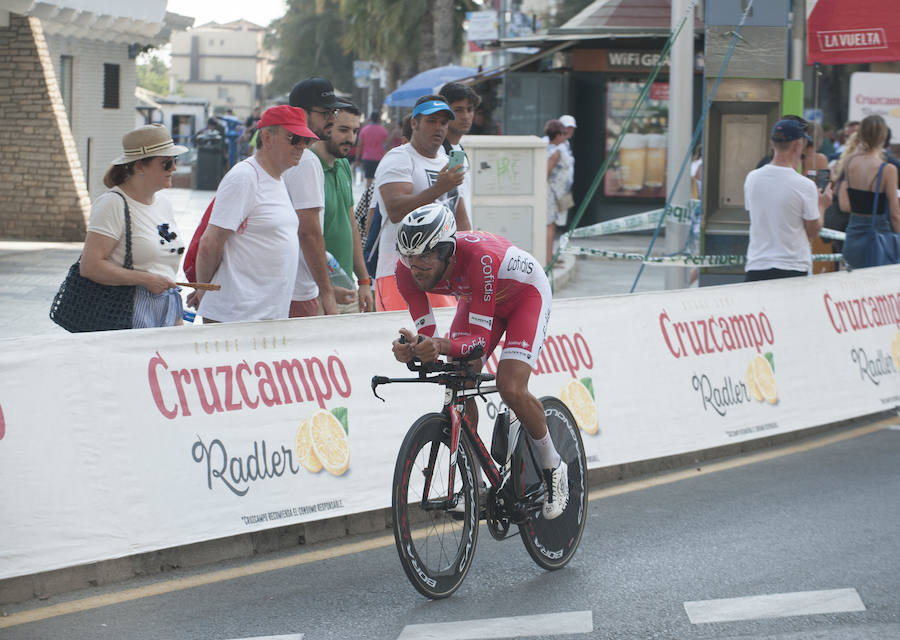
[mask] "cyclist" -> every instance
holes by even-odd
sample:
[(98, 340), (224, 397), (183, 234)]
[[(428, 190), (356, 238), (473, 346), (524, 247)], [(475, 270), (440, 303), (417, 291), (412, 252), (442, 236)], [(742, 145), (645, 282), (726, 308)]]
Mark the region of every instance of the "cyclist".
[[(505, 332), (506, 338), (497, 367), (496, 382), (501, 398), (519, 419), (533, 441), (543, 471), (547, 492), (542, 511), (545, 519), (554, 519), (564, 513), (568, 500), (567, 466), (561, 459), (550, 437), (542, 404), (528, 389), (528, 379), (539, 356), (546, 333), (552, 297), (549, 281), (535, 258), (500, 236), (480, 231), (457, 231), (453, 213), (442, 203), (436, 202), (419, 207), (404, 218), (397, 229), (397, 248), (400, 255), (395, 274), (398, 289), (408, 305), (418, 336), (406, 329), (399, 330), (407, 342), (393, 341), (393, 354), (402, 363), (417, 357), (423, 361), (435, 361), (441, 354), (461, 359), (481, 347), (483, 365)], [(436, 323), (426, 292), (457, 295), (459, 300), (448, 338), (435, 337)], [(474, 399), (465, 412), (475, 420)]]

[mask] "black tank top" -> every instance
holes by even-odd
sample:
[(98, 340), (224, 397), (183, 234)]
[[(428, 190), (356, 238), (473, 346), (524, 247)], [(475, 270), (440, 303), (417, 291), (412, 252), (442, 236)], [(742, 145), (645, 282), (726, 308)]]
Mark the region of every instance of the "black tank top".
[[(848, 198), (850, 202), (850, 209), (852, 213), (857, 214), (870, 215), (872, 214), (876, 193), (872, 191), (860, 189), (856, 189), (849, 186), (849, 172), (845, 171), (848, 181)], [(884, 213), (887, 198), (881, 193), (878, 199), (876, 214), (880, 215)], [(877, 174), (870, 185), (874, 186), (878, 185)], [(883, 162), (879, 171), (883, 173), (883, 168), (884, 164)]]
[[(850, 203), (851, 212), (858, 214), (871, 215), (874, 203), (875, 193), (871, 191), (855, 189), (848, 186), (848, 196)], [(876, 213), (879, 215), (884, 214), (886, 198), (882, 192), (878, 200)]]

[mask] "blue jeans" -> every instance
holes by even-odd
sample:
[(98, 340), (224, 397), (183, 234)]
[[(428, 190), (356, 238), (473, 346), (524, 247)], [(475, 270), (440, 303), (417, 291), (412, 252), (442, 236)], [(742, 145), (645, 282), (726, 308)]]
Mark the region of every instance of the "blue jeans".
[[(863, 268), (867, 266), (865, 262), (868, 239), (867, 235), (872, 225), (872, 217), (868, 215), (851, 214), (848, 225), (845, 232), (846, 236), (842, 250), (844, 260), (853, 268)], [(888, 214), (876, 215), (875, 226), (881, 231), (888, 232), (892, 231)]]

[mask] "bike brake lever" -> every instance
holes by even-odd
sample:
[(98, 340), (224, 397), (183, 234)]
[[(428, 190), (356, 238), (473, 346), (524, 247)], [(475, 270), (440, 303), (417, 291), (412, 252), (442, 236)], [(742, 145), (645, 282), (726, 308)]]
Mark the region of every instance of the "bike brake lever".
[(380, 399), (382, 402), (386, 402), (384, 398), (377, 394), (377, 387), (382, 384), (387, 384), (391, 381), (389, 378), (382, 376), (373, 376), (371, 382), (372, 391), (376, 398)]

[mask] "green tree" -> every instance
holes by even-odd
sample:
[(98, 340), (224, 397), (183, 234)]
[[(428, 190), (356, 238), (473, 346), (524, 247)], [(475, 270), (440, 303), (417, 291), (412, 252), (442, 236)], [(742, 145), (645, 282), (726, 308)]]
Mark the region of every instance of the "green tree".
[(344, 49), (353, 53), (355, 58), (377, 61), (388, 69), (390, 85), (433, 67), (450, 64), (461, 50), (464, 42), (463, 24), (466, 12), (477, 8), (472, 0), (347, 0), (341, 0), (341, 13), (346, 22), (346, 34), (343, 40)]
[(169, 94), (168, 68), (162, 60), (155, 54), (142, 55), (143, 60), (137, 64), (137, 85), (158, 94), (165, 96)]
[(288, 0), (285, 16), (271, 23), (266, 45), (280, 52), (273, 73), (273, 79), (269, 85), (269, 94), (274, 95), (289, 92), (293, 85), (301, 79), (315, 75), (329, 78), (338, 90), (349, 92), (353, 90), (352, 57), (342, 49), (341, 43), (346, 31), (339, 9), (339, 0)]

